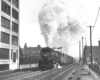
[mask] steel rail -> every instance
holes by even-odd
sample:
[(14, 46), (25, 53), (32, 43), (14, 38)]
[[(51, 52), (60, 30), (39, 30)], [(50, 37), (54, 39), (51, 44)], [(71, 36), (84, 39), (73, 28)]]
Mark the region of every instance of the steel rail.
[(17, 78), (19, 78), (25, 76), (32, 75), (36, 73), (39, 73), (41, 71), (31, 72), (27, 71), (29, 72), (24, 72), (20, 73), (19, 71), (19, 74), (15, 74), (10, 76), (5, 76), (1, 78), (0, 79), (1, 80), (1, 79), (6, 80), (13, 80)]
[(51, 79), (51, 80), (55, 80), (55, 79), (63, 74), (67, 71), (71, 69), (73, 66), (67, 69), (63, 72)]
[[(60, 71), (66, 69), (66, 67), (65, 67), (61, 69), (51, 73), (52, 74), (48, 74), (39, 78), (38, 78), (34, 80), (39, 80), (44, 78), (50, 75)], [(70, 65), (69, 67), (67, 67), (69, 70)], [(71, 66), (72, 66), (72, 65), (71, 64)]]

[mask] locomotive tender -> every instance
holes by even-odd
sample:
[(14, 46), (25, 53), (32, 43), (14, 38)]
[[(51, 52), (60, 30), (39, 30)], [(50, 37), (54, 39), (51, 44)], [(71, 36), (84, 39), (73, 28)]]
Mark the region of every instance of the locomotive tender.
[(55, 51), (54, 49), (47, 47), (44, 48), (43, 47), (40, 53), (40, 57), (41, 56), (39, 60), (38, 66), (40, 69), (41, 70), (47, 70), (51, 69), (55, 67), (58, 67), (58, 65), (62, 65), (66, 64), (73, 63), (73, 57), (69, 56), (66, 54), (62, 53), (58, 51)]

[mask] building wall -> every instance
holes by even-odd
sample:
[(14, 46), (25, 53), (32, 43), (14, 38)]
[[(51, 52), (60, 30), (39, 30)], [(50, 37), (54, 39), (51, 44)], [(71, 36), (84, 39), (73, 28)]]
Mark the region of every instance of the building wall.
[(0, 65), (5, 64), (9, 64), (9, 69), (17, 69), (19, 65), (19, 56), (18, 58), (19, 54), (19, 1), (17, 0), (0, 0), (0, 10), (1, 8), (0, 14), (0, 18), (1, 16), (0, 21), (0, 26), (1, 24), (0, 29), (0, 52), (1, 50), (0, 54), (1, 58), (0, 56)]
[(27, 46), (26, 42), (23, 49), (22, 47), (23, 56), (31, 56), (29, 55), (36, 56), (40, 56), (41, 46), (38, 45), (37, 47), (27, 47)]
[[(100, 63), (100, 46), (92, 46), (92, 61), (95, 62)], [(83, 59), (84, 63), (91, 63), (91, 53), (90, 46), (85, 46), (84, 50), (84, 54), (83, 57), (84, 55)]]

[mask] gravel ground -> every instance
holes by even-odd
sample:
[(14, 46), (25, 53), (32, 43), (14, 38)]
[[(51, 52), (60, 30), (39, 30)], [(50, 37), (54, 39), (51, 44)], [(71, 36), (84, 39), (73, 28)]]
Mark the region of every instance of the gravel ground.
[(91, 75), (89, 76), (84, 76), (83, 75), (82, 80), (100, 80), (100, 77), (97, 75), (99, 74), (97, 74), (90, 69), (89, 70), (88, 66), (84, 66), (85, 69), (91, 73)]
[(97, 80), (93, 78), (88, 76), (84, 76), (86, 77), (81, 77), (81, 80)]
[[(92, 70), (87, 67), (89, 66), (83, 66), (85, 67), (81, 67), (75, 68), (77, 69), (73, 71), (69, 74), (71, 75), (68, 75), (64, 78), (62, 79), (65, 80), (100, 80), (100, 79), (97, 74), (92, 71)], [(74, 71), (74, 76), (73, 74)]]

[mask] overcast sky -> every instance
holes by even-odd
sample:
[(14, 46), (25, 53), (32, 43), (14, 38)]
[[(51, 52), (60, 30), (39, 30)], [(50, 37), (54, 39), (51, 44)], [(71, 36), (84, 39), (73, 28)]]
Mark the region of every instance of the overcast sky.
[[(23, 47), (25, 43), (26, 42), (28, 46), (37, 46), (39, 43), (41, 46), (45, 46), (45, 44), (43, 36), (42, 37), (40, 29), (39, 25), (40, 27), (38, 20), (38, 15), (41, 9), (44, 4), (45, 3), (51, 0), (20, 0), (20, 43), (21, 47)], [(86, 18), (89, 19), (85, 21), (87, 21), (87, 26), (91, 26), (89, 25), (93, 26), (95, 21), (95, 19), (97, 15), (98, 10), (100, 5), (100, 0), (72, 0), (70, 1), (75, 2), (80, 5), (83, 10), (83, 14), (86, 14)], [(97, 22), (93, 32), (93, 45), (98, 45), (98, 41), (100, 38), (100, 14), (99, 14)], [(87, 37), (88, 40), (89, 36), (89, 34)], [(88, 46), (89, 44), (89, 39), (88, 41)], [(88, 30), (89, 32), (89, 29)]]

